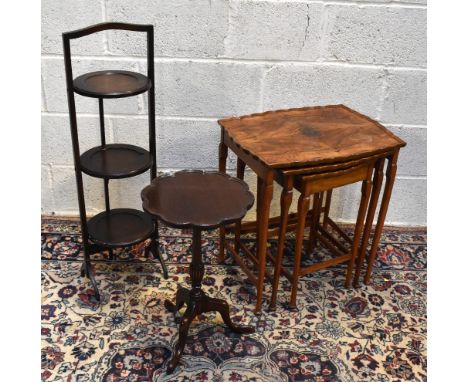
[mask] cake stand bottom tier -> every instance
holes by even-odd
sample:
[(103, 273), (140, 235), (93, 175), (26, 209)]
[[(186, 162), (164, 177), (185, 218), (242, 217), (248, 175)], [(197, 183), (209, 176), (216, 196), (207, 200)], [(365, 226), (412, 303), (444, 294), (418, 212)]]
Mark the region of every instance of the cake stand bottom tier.
[(147, 239), (154, 233), (154, 224), (151, 217), (144, 212), (138, 210), (120, 208), (102, 212), (88, 220), (88, 232), (90, 240), (96, 244), (106, 247), (122, 247), (132, 245)]

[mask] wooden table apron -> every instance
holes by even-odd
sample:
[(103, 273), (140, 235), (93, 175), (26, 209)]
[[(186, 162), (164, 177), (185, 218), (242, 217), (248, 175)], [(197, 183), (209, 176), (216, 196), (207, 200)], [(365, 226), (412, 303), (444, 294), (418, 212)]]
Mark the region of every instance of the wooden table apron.
[[(263, 288), (266, 265), (268, 231), (270, 207), (273, 194), (273, 180), (283, 176), (283, 189), (280, 207), (288, 210), (292, 200), (292, 181), (293, 175), (304, 175), (321, 166), (313, 166), (278, 169), (269, 167), (254, 156), (249, 154), (230, 137), (221, 125), (221, 141), (219, 147), (219, 172), (226, 172), (226, 164), (228, 148), (232, 150), (237, 156), (237, 176), (242, 179), (244, 172), (245, 165), (249, 166), (257, 175), (256, 245), (258, 264), (258, 276), (254, 279), (251, 274), (247, 274), (257, 287), (257, 299), (255, 309), (255, 314), (260, 314), (262, 310)], [(387, 166), (385, 174), (385, 185), (381, 204), (370, 250), (367, 257), (367, 266), (364, 280), (365, 284), (369, 284), (373, 266), (385, 219), (397, 170), (397, 162), (400, 146), (381, 154), (383, 160), (387, 160)], [(358, 263), (354, 280), (354, 286), (358, 286), (361, 268), (366, 257), (367, 245), (363, 245), (368, 242), (380, 193), (383, 176), (383, 165), (379, 168), (380, 161), (376, 161), (369, 205), (366, 215), (362, 238), (362, 244), (359, 250)], [(220, 240), (220, 258), (224, 259), (225, 247), (225, 240)], [(336, 170), (350, 162), (344, 162), (340, 164), (331, 164), (330, 166), (336, 165)], [(220, 238), (224, 238), (225, 230), (223, 226), (220, 230)], [(240, 234), (240, 227), (236, 227), (236, 236)]]

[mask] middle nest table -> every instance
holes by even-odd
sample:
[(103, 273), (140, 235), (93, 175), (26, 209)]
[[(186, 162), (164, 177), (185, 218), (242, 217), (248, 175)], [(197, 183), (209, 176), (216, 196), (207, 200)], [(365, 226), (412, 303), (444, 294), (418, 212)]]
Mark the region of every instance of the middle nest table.
[(255, 328), (235, 325), (231, 320), (229, 313), (229, 306), (225, 300), (214, 298), (207, 296), (201, 288), (204, 271), (204, 266), (201, 255), (201, 231), (214, 229), (227, 224), (238, 222), (243, 218), (254, 202), (254, 196), (248, 189), (247, 184), (243, 181), (218, 172), (188, 171), (179, 171), (170, 176), (163, 176), (155, 178), (151, 184), (142, 190), (143, 209), (155, 218), (161, 220), (171, 227), (180, 228), (189, 228), (193, 229), (192, 258), (189, 271), (192, 289), (178, 288), (175, 304), (166, 300), (165, 305), (168, 310), (174, 312), (182, 308), (183, 303), (187, 305), (179, 330), (179, 339), (172, 357), (167, 366), (167, 372), (171, 373), (177, 365), (184, 349), (190, 323), (196, 316), (205, 312), (216, 311), (220, 313), (225, 324), (233, 331), (242, 334), (253, 333)]

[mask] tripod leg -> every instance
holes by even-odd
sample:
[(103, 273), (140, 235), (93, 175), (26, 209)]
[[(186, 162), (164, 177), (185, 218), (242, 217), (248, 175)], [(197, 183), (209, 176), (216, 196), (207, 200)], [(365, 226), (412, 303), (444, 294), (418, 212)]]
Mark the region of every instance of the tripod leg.
[(167, 373), (171, 374), (176, 367), (182, 355), (185, 345), (187, 338), (189, 327), (196, 315), (196, 310), (194, 305), (190, 304), (189, 305), (183, 316), (179, 329), (179, 338), (173, 355), (167, 366)]
[(189, 296), (190, 292), (188, 289), (184, 288), (180, 288), (177, 290), (176, 297), (176, 302), (174, 303), (168, 300), (165, 300), (164, 304), (166, 309), (170, 311), (171, 312), (175, 312), (181, 309), (184, 303), (187, 304), (189, 300)]

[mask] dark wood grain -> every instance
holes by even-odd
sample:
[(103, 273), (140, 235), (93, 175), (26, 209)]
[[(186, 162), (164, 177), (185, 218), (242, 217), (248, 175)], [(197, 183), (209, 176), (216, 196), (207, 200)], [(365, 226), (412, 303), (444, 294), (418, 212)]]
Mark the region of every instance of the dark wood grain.
[[(84, 255), (82, 274), (89, 277), (99, 302), (100, 296), (95, 279), (93, 275), (90, 254), (102, 251), (107, 243), (110, 250), (110, 259), (114, 259), (112, 248), (117, 242), (121, 244), (135, 244), (134, 239), (138, 237), (146, 241), (147, 227), (153, 227), (153, 223), (143, 222), (137, 218), (143, 212), (137, 211), (125, 217), (111, 208), (109, 192), (109, 179), (134, 176), (151, 169), (150, 179), (155, 178), (157, 173), (156, 158), (154, 82), (154, 25), (146, 25), (112, 22), (105, 22), (62, 34), (68, 106), (77, 191)], [(112, 29), (146, 33), (147, 75), (128, 71), (110, 70), (88, 73), (74, 79), (70, 41), (75, 39)], [(105, 135), (104, 98), (115, 98), (126, 97), (142, 93), (148, 90), (148, 109), (149, 151), (128, 145), (121, 145), (119, 150), (116, 145), (106, 145)], [(98, 99), (101, 142), (101, 146), (81, 155), (77, 121), (77, 112), (75, 102), (75, 93)], [(106, 212), (90, 219), (91, 229), (88, 229), (82, 172), (89, 175), (103, 178)], [(164, 276), (167, 280), (167, 271), (163, 260), (158, 251), (157, 227), (151, 243), (151, 252), (161, 262)], [(127, 234), (120, 232), (127, 229)]]
[(68, 40), (84, 37), (89, 35), (107, 30), (123, 30), (137, 32), (145, 32), (148, 34), (153, 34), (153, 25), (147, 24), (137, 24), (117, 22), (104, 22), (89, 26), (76, 30), (62, 33), (63, 39)]
[(84, 96), (98, 98), (119, 98), (137, 95), (146, 91), (151, 88), (151, 82), (145, 75), (135, 72), (119, 70), (103, 70), (84, 74), (76, 78), (73, 82), (75, 92)]
[[(156, 178), (151, 184), (142, 190), (143, 209), (152, 215), (155, 219), (160, 219), (172, 227), (185, 228), (189, 227), (193, 229), (192, 244), (192, 257), (189, 271), (191, 283), (191, 289), (181, 288), (177, 291), (175, 303), (166, 300), (165, 305), (168, 310), (174, 312), (180, 309), (184, 303), (187, 307), (182, 318), (179, 329), (179, 338), (174, 350), (173, 355), (167, 366), (167, 372), (171, 373), (176, 367), (183, 353), (190, 325), (196, 316), (206, 312), (214, 311), (219, 312), (225, 324), (236, 333), (245, 334), (254, 332), (254, 328), (236, 325), (232, 321), (229, 314), (229, 306), (226, 301), (220, 299), (207, 296), (202, 289), (204, 270), (201, 253), (201, 231), (218, 227), (223, 224), (238, 223), (253, 204), (254, 198), (246, 183), (241, 180), (219, 172), (207, 172), (195, 170), (178, 171), (175, 174)], [(242, 164), (238, 175), (242, 175)]]
[(253, 204), (254, 196), (243, 181), (218, 172), (207, 172), (195, 170), (177, 172), (173, 175), (157, 177), (149, 186), (145, 187), (141, 193), (143, 201), (143, 209), (152, 215), (157, 217), (172, 226), (182, 228), (199, 227), (205, 229), (217, 228), (221, 225), (235, 222), (242, 218)]
[(329, 163), (341, 162), (373, 155), (395, 148), (404, 146), (405, 142), (394, 135), (379, 123), (343, 105), (331, 105), (320, 107), (310, 107), (295, 109), (272, 111), (235, 118), (223, 119), (219, 121), (225, 132), (239, 147), (271, 168), (280, 168), (306, 166)]
[(236, 325), (231, 319), (229, 312), (229, 305), (225, 300), (209, 297), (202, 289), (202, 283), (204, 272), (204, 265), (202, 261), (201, 248), (201, 230), (198, 228), (193, 228), (192, 255), (192, 259), (189, 270), (191, 285), (191, 289), (179, 288), (176, 294), (176, 302), (174, 303), (169, 300), (165, 300), (165, 307), (172, 312), (177, 312), (184, 303), (187, 307), (183, 315), (179, 328), (179, 338), (174, 350), (173, 355), (167, 366), (167, 373), (171, 374), (176, 367), (183, 353), (190, 325), (196, 316), (212, 311), (219, 312), (226, 326), (235, 333), (242, 334), (254, 333), (254, 328), (246, 326)]
[(152, 155), (146, 150), (140, 147), (126, 144), (108, 144), (108, 145), (92, 148), (81, 155), (81, 160), (82, 170), (89, 175), (96, 177), (115, 179), (135, 176), (144, 172), (150, 168), (152, 164)]
[(115, 247), (128, 246), (142, 241), (150, 237), (154, 231), (154, 225), (150, 216), (144, 212), (132, 209), (120, 208), (122, 209), (111, 209), (109, 212), (105, 211), (98, 214), (91, 218), (88, 222), (88, 226), (89, 238), (95, 243), (105, 247)]

